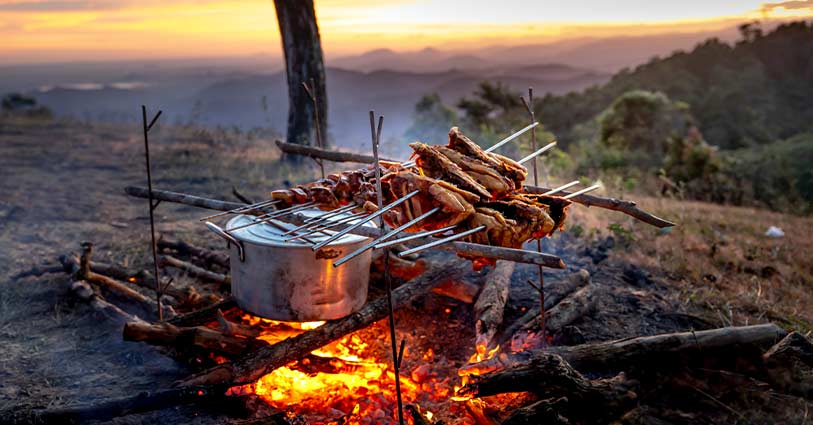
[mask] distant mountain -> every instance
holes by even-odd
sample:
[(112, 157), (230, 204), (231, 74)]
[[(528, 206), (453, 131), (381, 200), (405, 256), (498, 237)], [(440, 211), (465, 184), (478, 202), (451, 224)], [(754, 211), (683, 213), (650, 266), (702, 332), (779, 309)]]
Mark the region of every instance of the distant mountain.
[[(194, 122), (206, 125), (238, 126), (245, 128), (261, 126), (284, 130), (287, 118), (287, 88), (284, 73), (259, 74), (242, 71), (229, 74), (193, 72), (159, 78), (145, 73), (127, 73), (128, 77), (141, 83), (124, 90), (108, 81), (104, 84), (58, 85), (42, 90), (29, 90), (41, 103), (60, 115), (69, 115), (85, 119), (100, 119), (112, 121), (135, 121), (139, 118), (137, 106), (144, 104), (163, 109), (168, 122)], [(411, 123), (414, 106), (423, 94), (437, 93), (450, 103), (473, 91), (482, 80), (499, 81), (518, 91), (533, 85), (540, 95), (545, 93), (560, 94), (605, 82), (611, 75), (565, 65), (547, 64), (515, 67), (494, 67), (483, 70), (449, 70), (438, 72), (409, 72), (389, 70), (362, 72), (329, 67), (327, 73), (330, 137), (338, 146), (366, 149), (369, 136), (366, 111), (373, 109), (385, 116), (384, 134), (389, 141), (400, 138)], [(389, 56), (388, 50), (369, 54), (374, 57)], [(390, 153), (399, 150), (392, 146)], [(430, 56), (436, 52), (423, 52)]]

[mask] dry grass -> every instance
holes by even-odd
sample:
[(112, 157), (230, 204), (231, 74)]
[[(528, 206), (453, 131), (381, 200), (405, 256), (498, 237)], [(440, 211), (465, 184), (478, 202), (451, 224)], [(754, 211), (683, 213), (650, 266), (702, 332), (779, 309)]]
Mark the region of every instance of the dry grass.
[[(654, 270), (660, 270), (675, 288), (675, 296), (687, 307), (704, 314), (706, 318), (721, 325), (742, 325), (770, 321), (807, 333), (813, 329), (813, 224), (813, 218), (772, 212), (760, 209), (726, 206), (698, 202), (659, 198), (634, 197), (642, 208), (680, 224), (672, 229), (660, 230), (618, 213), (574, 207), (571, 222), (577, 232), (581, 229), (598, 229), (584, 232), (586, 237), (613, 235), (619, 243), (611, 255)], [(764, 236), (769, 226), (778, 226), (787, 233), (782, 239)]]

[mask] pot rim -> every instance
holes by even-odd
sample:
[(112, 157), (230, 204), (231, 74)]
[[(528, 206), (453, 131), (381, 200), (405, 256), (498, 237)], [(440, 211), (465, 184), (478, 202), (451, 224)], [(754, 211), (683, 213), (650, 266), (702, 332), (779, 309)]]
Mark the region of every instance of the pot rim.
[[(311, 244), (300, 242), (292, 242), (276, 241), (268, 237), (274, 236), (281, 236), (281, 231), (265, 223), (261, 223), (256, 225), (237, 230), (228, 233), (242, 243), (269, 247), (295, 249), (311, 248)], [(368, 241), (372, 238), (351, 234), (347, 234), (325, 246), (330, 247), (352, 245)], [(250, 216), (241, 214), (237, 214), (228, 221), (225, 228), (227, 229), (247, 224)], [(310, 239), (316, 242), (323, 240), (336, 233), (335, 231), (325, 230), (328, 235), (314, 236), (309, 236)], [(325, 212), (317, 209), (310, 209), (299, 212), (304, 215), (309, 216), (316, 216)], [(295, 226), (279, 220), (274, 220), (274, 222), (289, 229), (295, 228)], [(376, 224), (370, 221), (363, 225), (368, 227), (377, 228)], [(344, 213), (333, 218), (338, 219), (348, 216)], [(353, 223), (358, 220), (348, 222)]]

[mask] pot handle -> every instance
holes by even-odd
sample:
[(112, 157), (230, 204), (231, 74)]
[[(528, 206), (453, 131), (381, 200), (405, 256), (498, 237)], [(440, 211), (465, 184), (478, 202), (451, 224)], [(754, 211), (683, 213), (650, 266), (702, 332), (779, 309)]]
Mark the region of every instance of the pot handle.
[(240, 261), (243, 262), (245, 261), (245, 253), (243, 243), (235, 238), (231, 235), (224, 231), (222, 228), (215, 224), (207, 221), (205, 223), (208, 228), (216, 234), (231, 244), (232, 242), (237, 248)]

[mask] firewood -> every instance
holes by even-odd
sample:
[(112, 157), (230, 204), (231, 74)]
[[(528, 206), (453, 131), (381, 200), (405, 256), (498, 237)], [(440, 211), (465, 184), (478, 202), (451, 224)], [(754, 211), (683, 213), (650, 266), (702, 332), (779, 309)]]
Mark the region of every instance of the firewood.
[(806, 338), (797, 332), (792, 332), (764, 354), (763, 359), (767, 375), (772, 385), (783, 391), (803, 397), (809, 398), (813, 397), (813, 344)]
[[(518, 249), (456, 241), (436, 247), (436, 249), (465, 254), (475, 257), (483, 257), (501, 259), (510, 261), (540, 265), (550, 268), (563, 269), (567, 267), (560, 257), (554, 255)], [(162, 201), (173, 202), (205, 208), (223, 211), (228, 211), (245, 205), (243, 204), (200, 197), (181, 193), (162, 190), (153, 190), (153, 199)], [(380, 230), (362, 226), (349, 232), (353, 234), (370, 237), (380, 237)], [(134, 197), (149, 198), (149, 191), (145, 188), (129, 186), (125, 188), (126, 193)], [(302, 224), (307, 217), (301, 214), (292, 214), (279, 219), (297, 225)], [(410, 242), (406, 245), (417, 246), (426, 243), (432, 239), (424, 238)], [(407, 236), (404, 232), (392, 236), (396, 238)], [(336, 231), (343, 230), (347, 226), (335, 226)]]
[(58, 273), (65, 271), (63, 265), (38, 265), (24, 271), (22, 271), (10, 277), (12, 281), (28, 277), (39, 277), (45, 274)]
[(231, 336), (203, 326), (187, 327), (178, 327), (165, 322), (154, 324), (142, 322), (135, 322), (124, 325), (123, 336), (124, 341), (145, 342), (152, 345), (172, 347), (182, 350), (193, 346), (202, 349), (230, 355), (238, 355), (244, 352), (247, 348), (257, 345), (266, 345), (261, 341)]
[[(93, 247), (92, 243), (86, 242), (82, 244), (83, 250), (77, 275), (81, 279), (97, 285), (106, 291), (137, 306), (145, 313), (157, 313), (157, 305), (156, 301), (149, 298), (131, 288), (126, 284), (109, 277), (91, 271), (90, 260)], [(166, 317), (173, 317), (175, 313), (171, 306), (163, 305), (162, 308)]]
[(196, 246), (179, 239), (174, 239), (161, 235), (157, 243), (158, 247), (162, 249), (170, 249), (175, 251), (182, 255), (200, 258), (204, 263), (211, 264), (215, 264), (226, 269), (230, 268), (229, 257), (227, 254)]
[(190, 326), (194, 326), (203, 325), (217, 320), (217, 313), (219, 310), (226, 311), (232, 308), (236, 307), (236, 302), (231, 296), (221, 301), (195, 311), (181, 315), (176, 316), (167, 320), (165, 322), (179, 327)]
[[(277, 140), (275, 142), (282, 151), (289, 154), (306, 156), (317, 159), (323, 159), (335, 162), (349, 162), (370, 164), (374, 162), (373, 156), (359, 153), (335, 151), (322, 149), (304, 145), (288, 143)], [(393, 162), (392, 161), (381, 158), (381, 160)]]
[[(545, 298), (545, 311), (548, 312), (560, 302), (590, 282), (590, 274), (584, 269), (580, 269), (579, 271), (572, 273), (560, 281), (555, 283), (556, 291), (549, 291)], [(505, 344), (514, 335), (522, 329), (533, 329), (533, 324), (538, 323), (538, 319), (540, 312), (539, 306), (534, 306), (502, 333), (498, 341), (500, 345)], [(558, 330), (547, 326), (548, 322), (546, 317), (546, 326), (547, 330), (554, 332)]]
[(145, 323), (137, 316), (126, 312), (114, 305), (108, 302), (103, 298), (94, 292), (91, 286), (86, 281), (72, 281), (71, 288), (72, 293), (78, 298), (86, 302), (96, 311), (111, 319), (117, 323)]
[(409, 415), (412, 419), (413, 425), (431, 425), (429, 421), (423, 415), (418, 406), (411, 404), (404, 405), (404, 409)]
[(637, 382), (627, 380), (623, 374), (613, 378), (589, 380), (574, 369), (567, 361), (557, 354), (546, 352), (539, 352), (531, 361), (514, 365), (502, 370), (479, 375), (470, 375), (467, 383), (457, 393), (457, 397), (481, 397), (512, 392), (532, 392), (546, 398), (557, 397), (566, 397), (568, 401), (565, 416), (580, 422), (589, 422), (597, 416), (605, 419), (619, 415), (628, 410), (638, 397), (634, 392)]
[[(592, 284), (588, 284), (571, 295), (565, 298), (546, 312), (546, 320), (545, 320), (547, 331), (551, 334), (560, 330), (564, 327), (591, 313), (596, 306), (598, 289), (596, 285)], [(532, 326), (533, 322), (525, 327)]]
[[(95, 403), (35, 410), (26, 418), (25, 412), (11, 412), (19, 419), (19, 423), (55, 424), (75, 424), (91, 421), (105, 421), (130, 414), (141, 413), (175, 406), (196, 403), (222, 404), (227, 388), (226, 386), (209, 386), (207, 387), (192, 387), (176, 388), (151, 392), (143, 392), (133, 396), (118, 398)], [(1, 417), (6, 417), (3, 413)]]
[(255, 338), (260, 335), (262, 331), (253, 327), (229, 321), (225, 317), (221, 310), (217, 310), (217, 317), (218, 323), (224, 334), (232, 336), (237, 336), (249, 338)]
[(163, 255), (159, 257), (159, 261), (162, 265), (162, 267), (169, 266), (180, 269), (186, 272), (189, 276), (209, 281), (226, 285), (231, 285), (231, 277), (222, 274), (213, 272), (176, 258), (169, 255)]
[[(352, 332), (362, 329), (388, 316), (387, 299), (380, 298), (367, 304), (358, 311), (344, 318), (330, 321), (319, 327), (273, 345), (248, 352), (233, 362), (219, 365), (182, 381), (180, 385), (200, 385), (200, 383), (231, 383), (242, 384), (253, 382), (268, 373)], [(452, 263), (439, 263), (429, 265), (425, 274), (402, 285), (393, 291), (392, 296), (393, 308), (400, 308), (425, 294), (433, 287), (449, 279), (457, 279), (471, 268), (467, 262), (456, 261)]]
[(514, 262), (498, 261), (496, 265), (485, 278), (485, 284), (474, 306), (475, 320), (475, 344), (478, 354), (483, 355), (496, 345), (495, 337), (502, 324), (505, 306), (508, 298), (511, 279), (515, 266)]
[(563, 346), (549, 347), (545, 350), (530, 350), (493, 358), (479, 363), (464, 366), (460, 369), (461, 374), (484, 373), (501, 369), (513, 365), (530, 361), (537, 356), (553, 353), (560, 355), (574, 367), (584, 372), (619, 370), (626, 366), (644, 367), (647, 360), (656, 366), (661, 364), (666, 356), (701, 356), (706, 355), (727, 356), (735, 356), (739, 354), (738, 348), (750, 346), (767, 346), (775, 343), (787, 334), (783, 329), (773, 324), (762, 324), (749, 326), (721, 328), (694, 332), (671, 333), (572, 346)]
[(568, 399), (564, 397), (553, 399), (543, 399), (516, 410), (503, 422), (503, 425), (535, 425), (539, 424), (562, 425), (567, 425), (571, 423), (570, 421), (559, 413), (567, 409)]
[(467, 304), (473, 303), (480, 290), (479, 286), (470, 282), (463, 280), (457, 281), (447, 281), (446, 283), (439, 285), (432, 289), (433, 293), (457, 300)]

